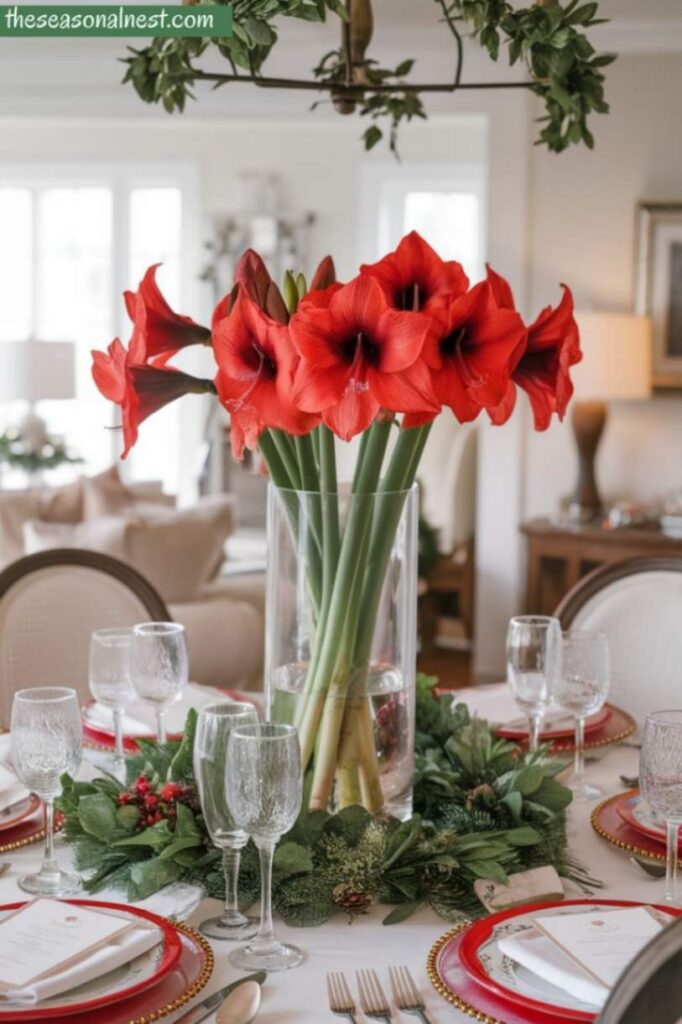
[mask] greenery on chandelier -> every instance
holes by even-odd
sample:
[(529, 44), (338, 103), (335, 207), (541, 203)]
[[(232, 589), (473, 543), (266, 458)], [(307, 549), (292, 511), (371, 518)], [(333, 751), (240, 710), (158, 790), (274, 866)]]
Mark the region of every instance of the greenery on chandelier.
[[(541, 751), (531, 755), (496, 737), (484, 720), (472, 718), (464, 704), (454, 705), (452, 695), (433, 696), (434, 678), (419, 676), (417, 694), (415, 816), (406, 822), (372, 816), (356, 805), (332, 815), (324, 811), (303, 811), (292, 831), (284, 837), (275, 854), (273, 893), (274, 908), (287, 923), (298, 926), (317, 926), (336, 913), (359, 914), (375, 902), (394, 906), (385, 919), (386, 924), (402, 921), (425, 903), (449, 921), (480, 909), (472, 887), (477, 878), (505, 881), (508, 873), (549, 863), (584, 887), (595, 885), (568, 853), (565, 830), (565, 810), (571, 799), (570, 791), (554, 778), (564, 765)], [(213, 849), (200, 813), (192, 771), (192, 751), (197, 712), (189, 713), (183, 742), (140, 741), (141, 753), (128, 759), (128, 787), (106, 774), (86, 784), (65, 776), (58, 807), (65, 816), (64, 836), (75, 847), (78, 870), (92, 873), (85, 887), (92, 893), (111, 887), (124, 887), (130, 900), (143, 899), (172, 881), (200, 882), (211, 896), (225, 897), (219, 850)], [(257, 850), (250, 843), (241, 854), (240, 898), (247, 905), (260, 896)]]
[[(456, 66), (452, 82), (433, 86), (409, 82), (415, 62), (411, 57), (388, 69), (362, 54), (354, 57), (347, 41), (322, 57), (313, 72), (315, 79), (298, 83), (296, 87), (325, 90), (340, 113), (357, 113), (371, 122), (362, 135), (368, 150), (388, 134), (389, 145), (395, 152), (400, 125), (416, 117), (425, 118), (424, 96), (431, 91), (456, 91), (460, 84), (463, 35), (474, 37), (495, 62), (505, 52), (511, 66), (523, 61), (530, 78), (530, 89), (543, 99), (545, 110), (538, 141), (558, 153), (572, 144), (584, 143), (591, 148), (595, 142), (587, 120), (592, 113), (607, 113), (603, 69), (616, 58), (610, 54), (598, 54), (585, 32), (601, 22), (595, 0), (542, 0), (522, 6), (507, 0), (434, 0), (445, 36), (455, 45)], [(132, 49), (124, 81), (131, 82), (141, 98), (148, 103), (160, 102), (168, 112), (182, 111), (195, 83), (203, 79), (215, 82), (216, 87), (234, 81), (251, 81), (262, 86), (286, 87), (281, 79), (266, 80), (262, 67), (278, 41), (277, 24), (282, 17), (323, 23), (330, 16), (347, 23), (349, 6), (341, 0), (236, 0), (234, 7), (234, 36), (220, 39), (154, 39), (147, 48)], [(231, 67), (229, 73), (206, 73), (196, 63), (208, 50), (216, 47)], [(369, 0), (361, 0), (369, 12)]]

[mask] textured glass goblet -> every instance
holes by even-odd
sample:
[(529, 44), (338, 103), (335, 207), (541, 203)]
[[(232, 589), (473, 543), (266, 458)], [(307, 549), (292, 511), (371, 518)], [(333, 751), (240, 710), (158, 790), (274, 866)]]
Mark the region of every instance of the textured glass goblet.
[(529, 719), (529, 747), (531, 751), (537, 750), (543, 717), (552, 702), (554, 691), (561, 674), (562, 654), (562, 634), (560, 624), (556, 618), (545, 616), (519, 616), (511, 619), (508, 628), (506, 651), (507, 659), (507, 679), (517, 704)]
[(18, 691), (14, 696), (12, 708), (10, 741), (12, 765), (19, 780), (44, 801), (46, 834), (43, 862), (39, 872), (22, 877), (19, 881), (20, 887), (29, 893), (54, 897), (69, 895), (80, 890), (81, 881), (79, 875), (60, 870), (54, 850), (54, 800), (61, 790), (60, 777), (65, 771), (74, 776), (80, 765), (82, 754), (82, 726), (77, 695), (74, 689), (56, 687), (42, 687)]
[(659, 820), (665, 823), (667, 850), (665, 890), (665, 901), (680, 906), (680, 894), (678, 882), (678, 850), (680, 826), (682, 822), (682, 710), (671, 710), (652, 713), (646, 716), (640, 758), (640, 780), (641, 792)]
[(115, 737), (114, 772), (122, 782), (125, 778), (125, 760), (123, 742), (123, 716), (126, 707), (135, 700), (135, 691), (132, 684), (130, 669), (130, 661), (133, 633), (132, 628), (117, 627), (97, 630), (92, 633), (90, 645), (89, 666), (89, 686), (92, 694), (99, 704), (112, 710)]
[(202, 921), (198, 929), (209, 938), (242, 942), (255, 934), (257, 922), (240, 912), (238, 902), (238, 882), (241, 851), (248, 841), (247, 833), (237, 828), (228, 807), (226, 798), (227, 746), (230, 733), (237, 726), (254, 725), (258, 724), (258, 715), (253, 705), (245, 702), (223, 701), (204, 706), (199, 713), (194, 745), (194, 774), (197, 782), (204, 821), (215, 846), (222, 851), (222, 861), (225, 880), (225, 906), (223, 915)]
[(237, 727), (231, 731), (228, 742), (227, 771), (227, 802), (236, 826), (250, 835), (259, 850), (261, 867), (261, 915), (258, 933), (248, 944), (233, 951), (228, 958), (234, 966), (252, 971), (275, 971), (288, 969), (301, 963), (305, 956), (297, 947), (282, 944), (275, 939), (272, 918), (272, 866), (274, 851), (279, 838), (293, 826), (300, 812), (302, 797), (301, 756), (297, 730), (291, 725), (263, 724)]
[(574, 770), (568, 784), (576, 800), (590, 800), (604, 795), (600, 788), (587, 782), (585, 773), (584, 750), (584, 735), (585, 719), (602, 708), (608, 695), (610, 676), (608, 639), (604, 634), (587, 631), (571, 631), (563, 635), (563, 667), (554, 695), (556, 701), (573, 714), (575, 721), (575, 741)]
[(157, 720), (157, 737), (159, 742), (165, 742), (166, 734), (164, 722), (167, 708), (181, 699), (183, 690), (188, 681), (188, 660), (184, 626), (171, 622), (150, 622), (137, 625), (133, 628), (133, 637), (131, 651), (131, 676), (134, 689), (140, 699), (154, 708)]

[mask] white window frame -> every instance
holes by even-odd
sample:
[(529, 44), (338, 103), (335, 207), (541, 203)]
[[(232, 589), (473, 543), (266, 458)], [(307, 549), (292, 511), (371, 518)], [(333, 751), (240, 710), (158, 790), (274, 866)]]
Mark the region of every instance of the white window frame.
[(360, 174), (358, 241), (361, 262), (373, 262), (392, 249), (396, 239), (402, 235), (405, 200), (408, 193), (417, 191), (438, 192), (471, 192), (478, 198), (481, 217), (481, 264), (486, 263), (488, 244), (488, 161), (475, 161), (399, 164), (395, 161), (374, 161), (361, 166)]
[[(190, 161), (117, 161), (47, 162), (43, 160), (27, 162), (0, 162), (0, 188), (23, 188), (34, 192), (47, 188), (105, 187), (111, 190), (113, 203), (112, 220), (114, 227), (112, 242), (112, 263), (110, 294), (114, 317), (112, 325), (114, 334), (127, 343), (130, 335), (130, 323), (123, 303), (123, 291), (136, 287), (138, 282), (132, 280), (130, 267), (129, 200), (131, 193), (138, 188), (178, 188), (181, 194), (181, 251), (179, 311), (200, 313), (200, 295), (198, 278), (200, 242), (200, 203), (198, 166)], [(120, 454), (120, 438), (115, 430), (111, 433), (111, 459), (116, 462)], [(31, 297), (33, 305), (31, 323), (36, 324), (38, 295), (34, 285)], [(178, 443), (178, 483), (182, 478), (182, 452)], [(131, 468), (125, 463), (121, 465), (123, 476)]]

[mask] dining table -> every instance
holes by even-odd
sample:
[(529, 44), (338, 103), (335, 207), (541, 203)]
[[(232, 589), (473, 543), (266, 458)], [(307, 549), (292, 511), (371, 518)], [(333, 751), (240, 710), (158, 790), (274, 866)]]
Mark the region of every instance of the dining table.
[[(351, 919), (341, 913), (319, 927), (295, 929), (276, 920), (277, 938), (298, 945), (305, 953), (305, 961), (293, 970), (269, 974), (262, 990), (262, 1002), (256, 1024), (321, 1024), (338, 1019), (330, 1012), (327, 1000), (326, 977), (328, 971), (343, 971), (357, 996), (356, 970), (374, 967), (388, 992), (388, 968), (392, 965), (407, 965), (422, 994), (431, 1024), (471, 1020), (466, 1015), (446, 1002), (433, 988), (427, 972), (427, 959), (433, 944), (453, 926), (428, 909), (422, 909), (402, 923), (386, 926), (382, 922), (390, 908), (378, 905)], [(595, 803), (574, 802), (568, 809), (568, 840), (573, 855), (601, 886), (592, 890), (596, 898), (624, 899), (655, 903), (663, 902), (663, 880), (651, 877), (623, 851), (607, 844), (594, 832), (589, 819)], [(202, 898), (201, 889), (178, 883), (148, 898), (139, 905), (161, 914), (180, 917), (193, 927), (219, 910), (219, 901)], [(620, 776), (637, 776), (639, 751), (631, 739), (625, 743), (603, 748), (588, 763), (589, 779), (609, 796), (625, 789)], [(10, 866), (0, 877), (0, 903), (7, 903), (23, 898), (17, 879), (40, 861), (40, 845), (31, 845), (0, 858), (10, 861)], [(198, 1002), (242, 975), (227, 960), (233, 943), (211, 941), (216, 963), (209, 982), (190, 1004), (163, 1019), (172, 1024)], [(84, 760), (80, 775), (86, 779), (95, 773), (96, 752), (90, 750)], [(65, 868), (72, 859), (72, 852), (64, 841), (58, 838), (58, 853)], [(109, 889), (97, 895), (97, 899), (125, 902), (125, 893)], [(575, 884), (566, 881), (566, 896), (580, 897), (585, 895)], [(394, 1022), (416, 1019), (393, 1010)], [(358, 1024), (365, 1021), (363, 1014), (357, 1013)], [(215, 1013), (206, 1018), (210, 1024), (216, 1020)]]

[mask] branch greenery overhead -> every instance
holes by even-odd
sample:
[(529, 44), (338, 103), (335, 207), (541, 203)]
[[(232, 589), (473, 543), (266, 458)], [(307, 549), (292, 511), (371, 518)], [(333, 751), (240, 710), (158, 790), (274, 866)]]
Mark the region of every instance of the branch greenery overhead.
[[(454, 44), (455, 68), (451, 82), (419, 83), (410, 80), (415, 62), (408, 56), (395, 67), (384, 67), (364, 54), (361, 61), (352, 58), (347, 41), (334, 50), (322, 56), (309, 79), (294, 80), (268, 77), (263, 65), (279, 41), (277, 27), (283, 17), (321, 23), (331, 17), (339, 19), (341, 29), (349, 23), (345, 0), (234, 0), (232, 37), (215, 39), (155, 38), (146, 48), (130, 50), (124, 82), (130, 82), (144, 102), (161, 103), (167, 112), (183, 111), (197, 81), (211, 81), (216, 88), (234, 82), (246, 82), (262, 88), (287, 88), (325, 93), (340, 113), (356, 113), (370, 121), (362, 136), (368, 150), (386, 137), (394, 152), (402, 123), (427, 116), (423, 98), (429, 94), (478, 87), (461, 79), (463, 36), (476, 39), (494, 61), (505, 55), (511, 67), (522, 62), (528, 74), (527, 82), (508, 82), (508, 87), (528, 87), (543, 100), (545, 109), (537, 142), (558, 153), (575, 144), (595, 145), (588, 120), (592, 114), (609, 111), (604, 94), (604, 69), (616, 59), (613, 54), (597, 53), (586, 32), (602, 22), (596, 0), (541, 0), (521, 6), (508, 0), (433, 0), (445, 37)], [(224, 72), (205, 71), (199, 59), (216, 48), (229, 66)]]

